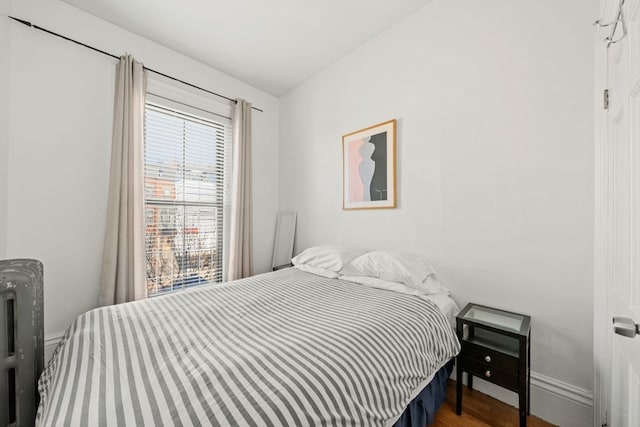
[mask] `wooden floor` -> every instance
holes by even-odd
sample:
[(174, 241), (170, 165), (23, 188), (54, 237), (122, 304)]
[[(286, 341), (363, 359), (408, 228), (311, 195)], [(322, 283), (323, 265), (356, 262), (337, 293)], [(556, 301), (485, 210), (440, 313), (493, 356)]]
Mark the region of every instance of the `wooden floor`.
[[(458, 417), (455, 413), (455, 391), (456, 383), (453, 381), (449, 381), (446, 401), (437, 413), (433, 427), (519, 427), (518, 418), (518, 409), (479, 392), (475, 390), (469, 391), (466, 386), (463, 389), (463, 398), (462, 415)], [(535, 416), (529, 416), (527, 420), (527, 427), (549, 427), (553, 425), (546, 422)]]

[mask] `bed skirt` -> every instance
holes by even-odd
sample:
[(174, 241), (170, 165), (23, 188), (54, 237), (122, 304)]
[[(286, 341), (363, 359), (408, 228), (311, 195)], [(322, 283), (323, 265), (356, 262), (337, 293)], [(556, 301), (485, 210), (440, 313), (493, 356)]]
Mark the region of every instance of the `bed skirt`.
[(422, 427), (433, 424), (436, 413), (446, 398), (447, 386), (448, 380), (454, 366), (454, 360), (452, 359), (436, 373), (432, 381), (412, 400), (398, 420), (393, 425), (393, 427)]

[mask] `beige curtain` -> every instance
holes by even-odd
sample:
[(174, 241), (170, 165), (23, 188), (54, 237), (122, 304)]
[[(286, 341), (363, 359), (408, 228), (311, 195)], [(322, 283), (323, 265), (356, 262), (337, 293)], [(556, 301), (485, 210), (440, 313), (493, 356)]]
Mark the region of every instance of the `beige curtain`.
[(116, 83), (110, 176), (106, 227), (100, 288), (99, 304), (103, 306), (147, 298), (146, 281), (144, 212), (144, 112), (146, 85), (146, 73), (142, 64), (136, 61), (129, 55), (121, 57), (116, 69)]
[(238, 99), (236, 103), (232, 118), (232, 181), (229, 250), (227, 274), (227, 280), (233, 280), (253, 275), (252, 254), (252, 181), (251, 126), (251, 104), (244, 100)]

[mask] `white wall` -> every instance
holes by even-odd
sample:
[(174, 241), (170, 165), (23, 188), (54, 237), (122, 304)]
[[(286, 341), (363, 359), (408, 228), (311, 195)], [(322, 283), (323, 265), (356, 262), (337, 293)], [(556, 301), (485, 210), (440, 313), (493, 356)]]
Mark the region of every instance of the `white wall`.
[[(532, 315), (533, 412), (560, 425), (591, 425), (592, 373), (593, 155), (593, 52), (591, 23), (597, 15), (596, 1), (510, 0), (438, 0), (353, 52), (282, 97), (280, 107), (280, 208), (298, 211), (296, 252), (315, 244), (330, 242), (373, 248), (394, 248), (422, 253), (432, 260), (461, 307), (472, 301)], [(393, 118), (398, 120), (397, 161), (398, 209), (348, 212), (341, 209), (341, 135)], [(551, 389), (570, 401), (563, 405)]]
[[(110, 156), (115, 60), (24, 26), (12, 25), (11, 79), (11, 149), (9, 159), (8, 234), (8, 256), (13, 257), (33, 257), (43, 261), (45, 274), (45, 333), (54, 343), (58, 333), (64, 331), (76, 316), (96, 306), (104, 230)], [(255, 266), (258, 273), (269, 270), (278, 199), (277, 188), (278, 99), (189, 58), (105, 22), (59, 1), (13, 1), (13, 15), (118, 55), (128, 52), (150, 67), (228, 96), (246, 98), (265, 111), (253, 113), (255, 217)]]
[(0, 259), (6, 258), (7, 224), (7, 204), (8, 176), (7, 171), (8, 167), (9, 133), (9, 81), (10, 47), (10, 21), (7, 17), (10, 12), (10, 4), (9, 0), (0, 0)]

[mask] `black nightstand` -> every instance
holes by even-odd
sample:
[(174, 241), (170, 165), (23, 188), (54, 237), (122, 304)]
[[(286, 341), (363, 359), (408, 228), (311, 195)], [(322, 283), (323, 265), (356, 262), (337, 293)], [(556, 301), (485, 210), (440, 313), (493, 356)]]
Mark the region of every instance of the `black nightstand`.
[(456, 413), (460, 416), (462, 408), (462, 373), (467, 372), (468, 386), (472, 390), (473, 375), (515, 392), (519, 394), (519, 403), (520, 427), (525, 427), (530, 410), (530, 316), (510, 312), (470, 303), (459, 314), (456, 319), (457, 334), (462, 346), (460, 354), (456, 357), (457, 380), (456, 401)]

